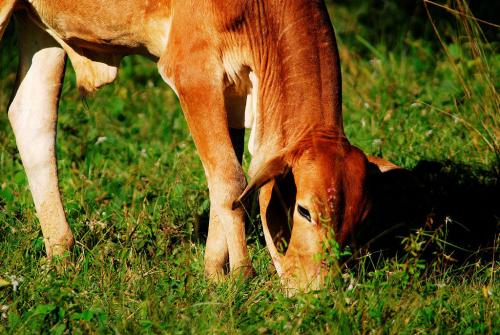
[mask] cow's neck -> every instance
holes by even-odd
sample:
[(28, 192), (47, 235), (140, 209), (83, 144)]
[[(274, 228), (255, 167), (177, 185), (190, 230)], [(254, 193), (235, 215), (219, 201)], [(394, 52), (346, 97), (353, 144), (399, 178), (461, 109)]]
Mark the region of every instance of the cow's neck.
[(250, 31), (256, 35), (250, 37), (253, 60), (253, 69), (259, 81), (258, 100), (260, 119), (257, 126), (256, 151), (260, 151), (259, 147), (271, 144), (279, 149), (292, 145), (305, 130), (318, 128), (330, 130), (343, 137), (341, 105), (341, 78), (338, 53), (335, 38), (327, 12), (320, 1), (302, 0), (297, 1), (278, 1), (273, 5), (265, 7), (258, 5), (258, 14), (261, 18)]

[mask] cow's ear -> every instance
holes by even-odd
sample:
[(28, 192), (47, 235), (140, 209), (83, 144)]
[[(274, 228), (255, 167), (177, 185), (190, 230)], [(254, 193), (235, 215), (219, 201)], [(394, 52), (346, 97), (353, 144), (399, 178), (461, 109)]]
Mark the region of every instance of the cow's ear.
[(271, 180), (276, 177), (284, 174), (289, 170), (289, 166), (286, 162), (285, 156), (276, 156), (265, 163), (259, 168), (255, 174), (251, 179), (249, 183), (243, 192), (238, 198), (232, 205), (233, 210), (239, 208), (242, 204), (252, 193)]
[(401, 169), (402, 168), (382, 158), (373, 156), (367, 156), (368, 161), (373, 164), (377, 166), (379, 170), (383, 173), (388, 171), (397, 169)]

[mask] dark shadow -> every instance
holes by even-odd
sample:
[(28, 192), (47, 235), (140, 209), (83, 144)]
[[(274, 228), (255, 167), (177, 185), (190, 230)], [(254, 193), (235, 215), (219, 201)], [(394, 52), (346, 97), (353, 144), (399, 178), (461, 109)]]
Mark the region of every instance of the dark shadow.
[[(494, 240), (500, 232), (500, 197), (499, 176), (497, 172), (474, 168), (452, 162), (420, 161), (413, 170), (400, 169), (388, 171), (372, 179), (370, 186), (373, 202), (373, 206), (368, 218), (361, 226), (356, 237), (351, 246), (355, 254), (369, 252), (374, 255), (380, 255), (386, 258), (397, 254), (402, 255), (406, 254), (401, 241), (421, 227), (430, 236), (440, 229), (444, 232), (438, 236), (446, 241), (440, 246), (433, 242), (427, 243), (421, 256), (430, 259), (445, 252), (451, 261), (457, 263), (473, 261), (478, 259), (489, 260), (493, 255)], [(265, 245), (258, 210), (257, 195), (247, 206), (248, 212), (246, 228), (250, 244), (257, 242), (261, 245)], [(205, 243), (208, 226), (209, 216), (208, 211), (200, 216), (195, 229), (195, 240)]]
[(193, 242), (206, 243), (206, 241), (208, 234), (208, 230), (210, 215), (209, 209), (206, 209), (196, 218), (194, 222), (193, 233)]
[[(441, 229), (440, 238), (447, 241), (439, 247), (456, 262), (469, 260), (473, 257), (490, 258), (493, 254), (493, 244), (500, 231), (500, 196), (498, 172), (483, 170), (450, 162), (420, 161), (412, 171), (404, 170), (393, 170), (382, 174), (371, 184), (374, 200), (373, 209), (369, 218), (364, 224), (357, 239), (358, 247), (362, 246), (372, 252), (382, 251), (386, 257), (402, 251), (402, 238), (422, 227), (431, 236), (437, 229)], [(438, 249), (436, 243), (428, 243), (423, 256), (432, 257)]]
[(354, 250), (363, 249), (367, 249), (373, 252), (383, 250), (387, 255), (392, 254), (398, 251), (401, 244), (401, 237), (409, 235), (411, 231), (424, 224), (428, 213), (430, 200), (425, 194), (426, 193), (423, 186), (411, 171), (402, 169), (396, 169), (381, 174), (371, 178), (369, 187), (372, 201), (372, 207), (369, 216), (360, 226), (356, 236), (351, 243)]
[[(362, 28), (364, 37), (372, 43), (385, 43), (389, 49), (401, 43), (403, 37), (414, 39), (422, 39), (430, 41), (439, 48), (439, 44), (425, 8), (424, 1), (420, 0), (375, 0), (371, 1), (359, 0), (326, 0), (327, 3), (332, 3), (335, 11), (335, 5), (340, 5), (346, 7), (355, 15), (359, 24)], [(484, 0), (480, 1), (466, 0), (473, 16), (483, 21), (478, 22), (487, 39), (492, 42), (497, 41), (500, 33), (498, 28), (493, 25), (499, 25), (500, 2), (493, 0)], [(442, 33), (445, 40), (449, 39), (454, 35), (457, 28), (457, 19), (462, 21), (463, 17), (457, 16), (440, 6), (450, 7), (455, 10), (459, 8), (455, 2), (440, 0), (432, 0), (434, 4), (428, 3), (427, 7), (432, 18), (438, 29)], [(484, 21), (494, 24), (484, 24)]]

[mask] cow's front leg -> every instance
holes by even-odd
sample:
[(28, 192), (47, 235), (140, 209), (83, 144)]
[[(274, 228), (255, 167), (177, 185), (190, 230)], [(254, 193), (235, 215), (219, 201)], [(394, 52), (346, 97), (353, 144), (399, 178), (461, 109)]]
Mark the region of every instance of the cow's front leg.
[(243, 209), (232, 210), (232, 205), (245, 188), (246, 180), (242, 168), (233, 148), (227, 123), (218, 110), (224, 109), (214, 101), (212, 105), (198, 106), (207, 109), (198, 117), (192, 114), (194, 106), (183, 104), (192, 134), (204, 166), (210, 193), (210, 219), (205, 258), (205, 272), (210, 277), (221, 277), (228, 255), (231, 273), (241, 273), (246, 276), (251, 274), (253, 270), (248, 254), (245, 236), (244, 218), (245, 214)]
[(15, 94), (9, 109), (9, 119), (14, 131), (18, 148), (27, 176), (41, 226), (46, 248), (47, 256), (61, 255), (73, 245), (73, 236), (69, 226), (66, 221), (58, 186), (55, 147), (57, 112), (58, 102), (65, 65), (65, 52), (44, 32), (19, 15), (17, 21), (20, 55), (18, 74)]
[[(229, 255), (227, 241), (225, 237), (225, 232), (221, 221), (213, 209), (210, 212), (210, 221), (206, 245), (205, 262), (205, 272), (207, 276), (218, 280), (224, 276), (223, 270), (227, 263)], [(244, 140), (244, 129), (239, 129), (229, 128), (232, 145), (237, 158), (241, 165), (242, 160)]]
[[(207, 240), (207, 245), (205, 259), (205, 267), (207, 275), (212, 276), (221, 274), (228, 253), (231, 272), (242, 273), (249, 276), (253, 271), (247, 249), (245, 236), (244, 217), (245, 213), (242, 209), (232, 210), (232, 204), (242, 192), (246, 184), (246, 180), (243, 171), (234, 151), (227, 127), (227, 123), (222, 121), (207, 122), (207, 118), (217, 119), (209, 108), (205, 115), (200, 119), (188, 117), (190, 128), (202, 159), (206, 174), (209, 188), (211, 205), (210, 212), (209, 234)], [(185, 110), (193, 110), (186, 106)]]
[(219, 278), (224, 272), (224, 266), (229, 255), (230, 272), (235, 273), (240, 273), (246, 276), (250, 275), (253, 271), (246, 244), (243, 209), (232, 210), (232, 203), (237, 199), (244, 189), (246, 184), (246, 179), (240, 163), (233, 147), (229, 129), (222, 85), (212, 78), (207, 79), (206, 72), (200, 72), (196, 75), (189, 72), (194, 70), (187, 67), (175, 70), (192, 80), (186, 81), (176, 80), (176, 88), (192, 135), (204, 167), (210, 194), (210, 220), (205, 259), (205, 271), (208, 276)]
[[(221, 275), (228, 255), (231, 272), (242, 273), (249, 276), (253, 271), (249, 257), (246, 244), (244, 221), (244, 217), (245, 213), (242, 209), (232, 210), (232, 204), (238, 197), (244, 189), (246, 183), (244, 175), (237, 161), (229, 157), (234, 155), (230, 152), (233, 150), (231, 146), (226, 146), (222, 140), (217, 150), (221, 150), (218, 164), (207, 163), (207, 160), (203, 159), (209, 187), (211, 204), (210, 211), (209, 236), (208, 234), (205, 261), (205, 268), (208, 276)], [(206, 158), (206, 154), (199, 154)], [(226, 151), (225, 147), (230, 151)]]

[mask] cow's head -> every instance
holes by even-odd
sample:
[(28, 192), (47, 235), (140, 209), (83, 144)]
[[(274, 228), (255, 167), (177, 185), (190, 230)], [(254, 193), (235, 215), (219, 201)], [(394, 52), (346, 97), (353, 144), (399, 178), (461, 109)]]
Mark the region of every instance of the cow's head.
[(306, 136), (290, 149), (268, 160), (255, 174), (239, 200), (245, 197), (253, 190), (261, 188), (260, 197), (261, 216), (267, 244), (277, 270), (285, 287), (288, 291), (315, 289), (320, 287), (326, 274), (330, 271), (325, 260), (331, 250), (324, 246), (331, 245), (329, 239), (334, 236), (338, 245), (343, 246), (347, 243), (356, 231), (357, 226), (363, 221), (370, 207), (368, 181), (371, 173), (370, 164), (362, 151), (348, 143), (345, 137), (325, 136)]

